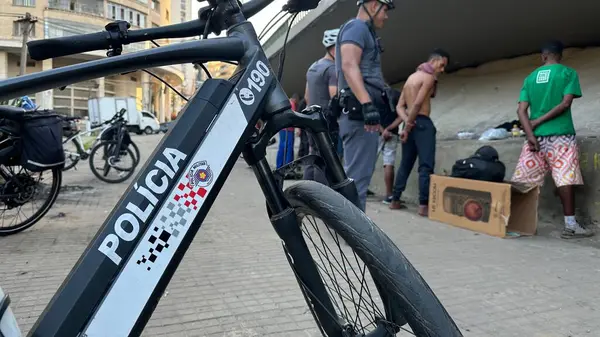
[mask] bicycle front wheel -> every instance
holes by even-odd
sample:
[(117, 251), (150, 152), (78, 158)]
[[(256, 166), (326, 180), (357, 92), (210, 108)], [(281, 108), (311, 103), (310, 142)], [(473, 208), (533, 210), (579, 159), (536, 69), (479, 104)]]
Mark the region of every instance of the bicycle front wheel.
[(140, 155), (140, 151), (137, 145), (132, 140), (129, 145), (129, 148), (131, 148), (134, 155), (134, 167), (137, 167), (141, 159)]
[[(403, 330), (418, 336), (428, 337), (438, 336), (453, 337), (462, 336), (460, 331), (434, 293), (416, 270), (387, 235), (380, 229), (360, 210), (340, 194), (322, 184), (311, 181), (304, 181), (293, 185), (284, 191), (286, 198), (295, 209), (306, 242), (336, 312), (328, 313), (327, 317), (319, 317), (312, 303), (320, 300), (312, 298), (309, 290), (299, 282), (304, 296), (323, 335), (328, 336), (322, 328), (324, 320), (335, 321), (347, 336), (394, 336)], [(347, 302), (359, 302), (350, 306)], [(359, 285), (350, 285), (357, 280)], [(403, 326), (406, 322), (410, 328)]]
[(89, 161), (90, 168), (95, 176), (102, 181), (109, 183), (119, 183), (125, 181), (134, 174), (136, 165), (135, 153), (128, 147), (124, 149), (117, 149), (117, 141), (102, 141), (93, 148), (90, 154)]

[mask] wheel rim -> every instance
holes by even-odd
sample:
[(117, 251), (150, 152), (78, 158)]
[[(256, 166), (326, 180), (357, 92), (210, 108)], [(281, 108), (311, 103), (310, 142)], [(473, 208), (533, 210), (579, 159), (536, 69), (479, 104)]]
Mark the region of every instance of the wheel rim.
[[(392, 309), (385, 306), (382, 297), (370, 274), (369, 269), (352, 249), (343, 240), (337, 233), (324, 224), (322, 220), (316, 218), (304, 209), (303, 213), (297, 211), (303, 235), (336, 312), (331, 314), (341, 319), (340, 324), (348, 336), (395, 336), (398, 331), (404, 331), (414, 335), (411, 331), (394, 323), (390, 317)], [(357, 280), (359, 285), (355, 284)]]

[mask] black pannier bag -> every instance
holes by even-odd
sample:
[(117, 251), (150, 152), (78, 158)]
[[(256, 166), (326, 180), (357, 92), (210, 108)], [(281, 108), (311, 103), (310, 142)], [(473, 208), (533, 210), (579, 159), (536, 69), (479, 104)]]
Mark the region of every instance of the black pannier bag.
[(63, 133), (63, 120), (57, 114), (49, 113), (36, 112), (25, 116), (22, 122), (21, 133), (21, 164), (24, 168), (33, 172), (39, 172), (50, 169), (64, 167), (65, 157), (62, 141)]
[(478, 149), (475, 154), (467, 158), (456, 161), (452, 168), (451, 177), (484, 181), (495, 182), (503, 182), (505, 175), (505, 166), (499, 159), (498, 153), (495, 148), (486, 145)]

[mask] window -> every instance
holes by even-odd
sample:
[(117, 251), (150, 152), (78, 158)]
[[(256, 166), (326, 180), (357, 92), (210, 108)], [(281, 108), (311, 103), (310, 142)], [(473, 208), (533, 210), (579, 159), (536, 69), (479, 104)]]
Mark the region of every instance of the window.
[(141, 27), (141, 17), (139, 13), (136, 16), (136, 20), (137, 18), (136, 22), (138, 27)]
[(117, 19), (121, 20), (125, 20), (125, 10), (126, 9), (122, 8), (120, 10), (120, 17)]
[(128, 10), (129, 17), (129, 21), (132, 25), (133, 23), (133, 12), (130, 10)]
[(109, 5), (111, 15), (110, 18), (114, 20), (115, 18), (116, 20), (116, 6), (112, 5)]
[(143, 117), (151, 118), (154, 119), (155, 117), (155, 116), (147, 112), (142, 112)]
[[(23, 30), (24, 26), (22, 23), (18, 22), (13, 22), (13, 36), (22, 36), (23, 34)], [(29, 23), (26, 27), (30, 28), (29, 36), (31, 37), (35, 37), (36, 35), (35, 33), (36, 23), (31, 24), (34, 25), (31, 27)]]
[(33, 7), (35, 7), (35, 0), (13, 0), (12, 5), (13, 3), (13, 6)]

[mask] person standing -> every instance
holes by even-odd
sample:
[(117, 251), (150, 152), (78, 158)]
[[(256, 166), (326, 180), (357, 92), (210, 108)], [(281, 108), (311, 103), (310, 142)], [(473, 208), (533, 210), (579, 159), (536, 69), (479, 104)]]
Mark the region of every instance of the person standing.
[(513, 176), (512, 181), (542, 186), (546, 174), (550, 172), (557, 187), (564, 213), (564, 227), (561, 237), (567, 239), (593, 236), (593, 232), (581, 226), (575, 219), (575, 205), (573, 185), (583, 185), (583, 181), (578, 158), (579, 151), (572, 117), (571, 108), (574, 99), (582, 97), (582, 93), (577, 72), (572, 68), (561, 64), (563, 49), (562, 43), (557, 41), (549, 43), (542, 48), (541, 55), (543, 65), (532, 72), (524, 81), (519, 98), (518, 116), (527, 139), (523, 147)]
[(382, 118), (381, 126), (382, 126), (379, 151), (382, 155), (383, 166), (384, 170), (384, 181), (386, 189), (386, 195), (382, 202), (385, 204), (390, 204), (392, 200), (392, 196), (394, 180), (396, 155), (399, 142), (399, 125), (402, 121), (401, 117), (396, 112), (396, 106), (399, 100), (400, 94), (398, 90), (391, 88), (387, 88), (386, 94), (391, 113)]
[[(306, 82), (305, 97), (308, 106), (313, 105), (317, 105), (321, 107), (326, 118), (327, 118), (330, 136), (333, 145), (337, 146), (339, 127), (336, 119), (333, 117), (334, 113), (329, 109), (330, 101), (337, 93), (337, 80), (335, 64), (335, 47), (339, 29), (332, 29), (324, 32), (322, 43), (326, 50), (325, 55), (310, 66), (306, 74)], [(304, 172), (304, 179), (309, 180), (314, 180), (324, 184), (328, 184), (327, 180), (323, 172), (313, 166), (307, 166)], [(309, 134), (310, 154), (318, 154), (312, 135)]]
[(388, 17), (386, 12), (394, 8), (393, 0), (358, 0), (359, 9), (357, 16), (344, 24), (340, 30), (336, 47), (336, 71), (338, 75), (338, 88), (340, 92), (340, 103), (343, 108), (342, 114), (339, 119), (340, 135), (343, 141), (344, 159), (344, 167), (348, 176), (354, 180), (357, 188), (361, 210), (365, 211), (366, 207), (367, 192), (376, 164), (379, 141), (380, 125), (381, 116), (387, 113), (391, 113), (387, 104), (383, 99), (383, 93), (386, 87), (381, 68), (381, 53), (382, 49), (375, 29), (382, 29)]
[(404, 127), (400, 134), (402, 145), (402, 156), (401, 163), (396, 176), (390, 209), (401, 209), (406, 207), (400, 199), (417, 158), (419, 159), (418, 171), (419, 175), (419, 207), (418, 214), (422, 216), (428, 216), (428, 208), (430, 177), (433, 172), (435, 163), (436, 129), (430, 117), (431, 111), (431, 97), (435, 95), (437, 76), (444, 71), (449, 61), (449, 54), (439, 48), (431, 53), (428, 61), (420, 65), (414, 73), (408, 77), (405, 83), (396, 109), (400, 118), (404, 123)]

